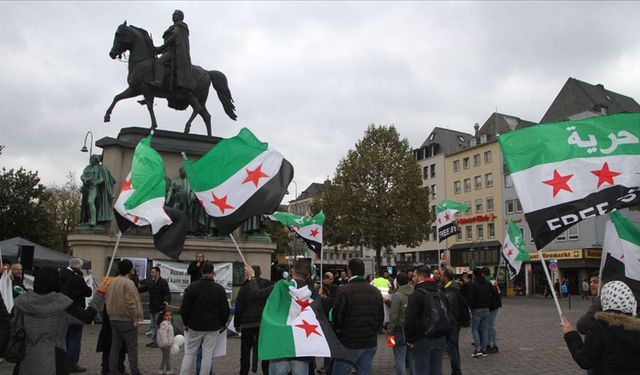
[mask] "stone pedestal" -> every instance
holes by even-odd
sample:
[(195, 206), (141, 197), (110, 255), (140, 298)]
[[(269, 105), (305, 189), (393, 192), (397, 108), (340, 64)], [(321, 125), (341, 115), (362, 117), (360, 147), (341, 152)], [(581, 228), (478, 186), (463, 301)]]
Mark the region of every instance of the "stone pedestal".
[[(165, 165), (165, 174), (168, 179), (176, 178), (183, 163), (182, 151), (192, 160), (196, 160), (207, 152), (219, 142), (222, 138), (166, 131), (156, 130), (152, 139), (152, 147), (161, 154)], [(87, 230), (80, 227), (75, 234), (69, 235), (68, 239), (73, 255), (92, 262), (92, 271), (98, 282), (104, 276), (116, 241), (117, 226), (114, 219), (109, 226), (98, 230)], [(96, 141), (96, 146), (103, 148), (102, 162), (110, 170), (116, 181), (114, 189), (116, 193), (130, 170), (134, 151), (139, 141), (149, 135), (149, 129), (145, 128), (130, 127), (121, 129), (117, 138), (106, 137)], [(229, 237), (203, 238), (188, 238), (180, 259), (189, 262), (194, 260), (196, 252), (203, 252), (207, 260), (215, 262), (242, 262), (233, 243)], [(239, 229), (233, 233), (248, 263), (261, 265), (264, 278), (270, 278), (271, 255), (275, 249), (275, 245), (270, 242), (269, 238), (257, 233), (244, 233)], [(168, 259), (165, 255), (155, 249), (150, 231), (131, 229), (121, 237), (116, 257), (138, 257), (152, 259)]]

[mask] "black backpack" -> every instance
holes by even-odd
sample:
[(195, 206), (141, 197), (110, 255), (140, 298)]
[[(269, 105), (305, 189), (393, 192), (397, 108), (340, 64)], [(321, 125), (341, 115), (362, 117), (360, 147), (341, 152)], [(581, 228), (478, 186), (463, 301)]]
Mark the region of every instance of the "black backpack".
[(423, 292), (425, 296), (424, 295), (422, 322), (424, 329), (424, 333), (427, 338), (439, 338), (448, 334), (451, 330), (453, 326), (452, 321), (456, 318), (452, 316), (445, 296), (439, 291), (429, 291), (421, 288), (416, 290)]
[(458, 299), (458, 310), (456, 313), (456, 319), (460, 327), (469, 327), (471, 324), (471, 313), (467, 301), (458, 290), (452, 289), (447, 289), (454, 293)]

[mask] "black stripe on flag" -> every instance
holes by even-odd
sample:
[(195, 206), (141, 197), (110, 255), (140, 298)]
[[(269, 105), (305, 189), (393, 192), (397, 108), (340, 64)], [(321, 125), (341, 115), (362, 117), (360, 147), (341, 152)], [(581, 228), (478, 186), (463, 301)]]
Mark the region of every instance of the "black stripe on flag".
[(530, 212), (525, 214), (527, 220), (533, 237), (538, 250), (543, 248), (560, 234), (578, 222), (590, 217), (604, 215), (616, 209), (620, 209), (640, 203), (640, 197), (637, 193), (639, 187), (628, 187), (616, 185), (588, 195), (580, 199)]
[(232, 232), (241, 225), (246, 220), (253, 216), (264, 214), (271, 214), (276, 211), (282, 200), (293, 177), (294, 170), (292, 165), (284, 158), (278, 173), (252, 195), (243, 205), (239, 207), (232, 213), (226, 216), (220, 217), (211, 217), (221, 235), (227, 235)]
[[(640, 281), (626, 277), (625, 272), (625, 266), (623, 262), (617, 259), (610, 254), (603, 251), (603, 256), (607, 256), (606, 257), (602, 272), (602, 277), (601, 286), (608, 282), (618, 280), (623, 282), (628, 285), (635, 295), (636, 299), (640, 301)], [(640, 313), (640, 304), (637, 312)]]
[(301, 235), (294, 229), (290, 226), (286, 227), (298, 238), (304, 242), (307, 247), (315, 253), (316, 253), (319, 258), (321, 258), (322, 243), (306, 238)]
[(445, 239), (460, 232), (460, 228), (457, 223), (457, 222), (454, 221), (450, 222), (450, 223), (440, 227), (437, 229), (439, 242), (441, 242)]
[(502, 259), (503, 258), (507, 269), (509, 274), (509, 280), (514, 280), (517, 275), (519, 271), (520, 270), (517, 270), (512, 266), (507, 258), (501, 250)]
[(343, 345), (338, 339), (332, 327), (328, 321), (321, 303), (321, 298), (315, 298), (310, 305), (309, 305), (315, 314), (323, 332), (331, 353), (331, 358), (336, 358), (353, 363), (353, 359), (351, 351), (343, 346)]

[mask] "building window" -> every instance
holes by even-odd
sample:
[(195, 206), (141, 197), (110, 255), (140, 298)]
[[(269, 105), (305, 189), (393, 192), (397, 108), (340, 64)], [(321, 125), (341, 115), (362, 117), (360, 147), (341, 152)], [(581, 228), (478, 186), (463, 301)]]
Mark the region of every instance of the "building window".
[(473, 157), (474, 167), (476, 167), (480, 166), (481, 163), (480, 154), (475, 154)]
[(333, 260), (334, 256), (334, 254), (335, 253), (331, 252), (329, 254), (329, 259), (332, 260)]
[(465, 169), (469, 169), (470, 167), (470, 161), (469, 157), (465, 157), (464, 159), (463, 157), (463, 168)]
[(464, 178), (464, 191), (466, 192), (470, 192), (471, 190), (471, 180), (470, 178), (466, 178), (465, 180)]
[(346, 260), (346, 253), (342, 253), (342, 259), (345, 260)]
[(469, 226), (465, 226), (465, 235), (466, 239), (472, 239), (473, 235), (472, 236), (473, 229), (471, 225), (467, 225)]
[(428, 179), (429, 175), (429, 168), (430, 167), (427, 166), (423, 167), (422, 174), (423, 179)]
[(483, 210), (483, 199), (476, 199), (475, 203), (475, 207), (476, 213), (481, 213)]
[(512, 200), (508, 200), (505, 202), (505, 206), (506, 214), (512, 214), (515, 212), (515, 208), (514, 201)]
[(485, 151), (484, 154), (484, 163), (487, 164), (492, 162), (492, 155), (491, 151)]
[(464, 204), (466, 207), (468, 212), (470, 212), (472, 207), (471, 206), (471, 202), (469, 201), (465, 201)]
[(488, 233), (488, 237), (490, 238), (495, 237), (495, 224), (493, 223), (488, 223), (487, 225)]
[(438, 240), (437, 239), (437, 229), (433, 231), (431, 236), (431, 240), (434, 241)]
[(431, 185), (431, 195), (432, 199), (435, 199), (436, 195), (436, 185), (434, 184), (435, 185)]
[(454, 194), (460, 194), (461, 192), (461, 181), (457, 180), (459, 181), (454, 181)]
[(566, 231), (568, 239), (569, 240), (579, 240), (579, 224), (575, 224)]
[(430, 168), (430, 177), (435, 177), (436, 173), (436, 165), (434, 164), (432, 164)]
[(477, 225), (476, 226), (477, 238), (480, 239), (484, 238), (484, 226), (483, 224), (479, 224)]
[(515, 208), (515, 212), (518, 213), (522, 212), (523, 210), (521, 205), (519, 199), (515, 199), (514, 202)]
[(494, 201), (493, 197), (488, 197), (486, 200), (486, 207), (487, 212), (490, 212), (494, 210)]
[(482, 176), (475, 176), (474, 178), (474, 182), (475, 190), (478, 190), (482, 188)]
[(459, 231), (456, 235), (456, 239), (457, 241), (461, 241), (463, 237), (462, 236), (462, 231)]
[(454, 160), (453, 163), (453, 171), (456, 172), (460, 171), (460, 160)]
[(486, 174), (485, 175), (485, 186), (488, 188), (493, 186), (493, 177), (492, 173), (488, 173)]
[(512, 180), (511, 175), (505, 175), (504, 181), (505, 183), (505, 188), (509, 188), (513, 186), (513, 184)]

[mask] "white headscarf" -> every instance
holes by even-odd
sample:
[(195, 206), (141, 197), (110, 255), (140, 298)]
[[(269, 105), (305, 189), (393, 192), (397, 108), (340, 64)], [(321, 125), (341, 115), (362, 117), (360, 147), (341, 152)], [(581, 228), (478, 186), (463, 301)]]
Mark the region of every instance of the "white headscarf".
[(618, 311), (623, 313), (630, 314), (635, 317), (637, 308), (637, 301), (631, 289), (622, 281), (612, 281), (605, 284), (602, 289), (600, 297), (603, 311), (612, 310)]

